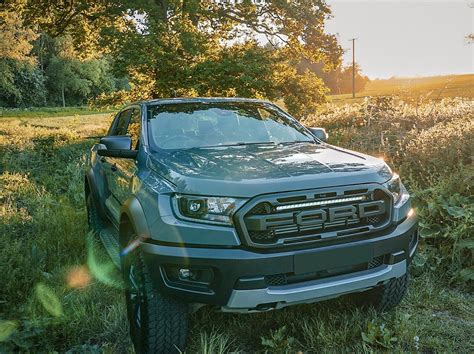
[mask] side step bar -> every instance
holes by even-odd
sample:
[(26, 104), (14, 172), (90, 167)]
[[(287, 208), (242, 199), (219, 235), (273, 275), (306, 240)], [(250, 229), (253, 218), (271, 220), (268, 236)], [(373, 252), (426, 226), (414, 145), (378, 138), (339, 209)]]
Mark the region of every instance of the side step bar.
[(100, 238), (112, 261), (116, 267), (120, 269), (121, 265), (120, 256), (120, 249), (119, 244), (117, 240), (118, 238), (116, 234), (116, 230), (112, 227), (108, 227), (101, 230), (100, 234)]

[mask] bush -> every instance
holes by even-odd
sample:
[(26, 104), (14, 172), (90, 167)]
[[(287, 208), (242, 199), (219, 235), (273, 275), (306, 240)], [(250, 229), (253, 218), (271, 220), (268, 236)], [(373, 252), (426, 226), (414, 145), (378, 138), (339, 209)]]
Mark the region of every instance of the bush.
[(458, 168), (472, 164), (474, 157), (474, 121), (468, 117), (460, 117), (446, 123), (442, 122), (428, 129), (419, 131), (415, 129), (404, 139), (405, 145), (401, 150), (397, 152), (397, 162), (399, 162), (401, 170), (407, 174), (417, 182), (427, 187), (436, 183), (440, 178), (448, 176), (455, 172)]
[(400, 172), (403, 179), (412, 193), (420, 220), (422, 241), (420, 247), (430, 266), (449, 271), (451, 279), (471, 283), (474, 277), (473, 258), (474, 236), (474, 166), (474, 102), (460, 99), (444, 99), (438, 102), (421, 100), (413, 103), (404, 102), (393, 96), (366, 98), (363, 102), (344, 106), (331, 105), (318, 116), (311, 116), (303, 123), (308, 126), (320, 126), (329, 129), (330, 142), (348, 148), (382, 157)]

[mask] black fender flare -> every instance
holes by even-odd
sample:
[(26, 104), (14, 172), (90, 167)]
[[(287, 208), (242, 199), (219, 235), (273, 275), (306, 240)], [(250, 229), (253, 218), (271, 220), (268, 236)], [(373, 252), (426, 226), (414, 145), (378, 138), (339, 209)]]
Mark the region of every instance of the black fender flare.
[(142, 207), (138, 199), (133, 195), (126, 200), (122, 206), (120, 214), (120, 222), (119, 239), (119, 243), (122, 248), (126, 246), (129, 240), (127, 240), (127, 235), (123, 232), (125, 224), (130, 223), (132, 227), (138, 238), (142, 239), (146, 239), (151, 237), (149, 230), (147, 221)]
[(89, 189), (89, 193), (92, 195), (92, 199), (97, 210), (102, 219), (106, 220), (106, 214), (104, 206), (100, 201), (102, 197), (98, 190), (96, 182), (96, 178), (94, 174), (94, 170), (90, 167), (85, 174), (84, 185), (84, 189), (87, 194), (87, 188)]

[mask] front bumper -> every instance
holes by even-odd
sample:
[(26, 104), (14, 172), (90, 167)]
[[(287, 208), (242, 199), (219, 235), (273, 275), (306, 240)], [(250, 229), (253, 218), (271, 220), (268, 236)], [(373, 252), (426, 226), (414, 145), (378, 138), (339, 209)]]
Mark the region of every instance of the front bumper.
[(277, 309), (296, 304), (305, 303), (310, 303), (320, 301), (350, 293), (361, 291), (368, 289), (391, 279), (401, 277), (406, 273), (407, 265), (407, 260), (402, 261), (394, 264), (385, 264), (373, 269), (310, 281), (299, 284), (273, 287), (269, 287), (262, 289), (240, 290), (233, 290), (229, 300), (226, 306), (222, 307), (222, 310), (228, 312), (246, 312), (256, 309)]
[[(309, 249), (271, 253), (266, 253), (234, 248), (204, 248), (168, 246), (144, 242), (142, 246), (145, 261), (155, 284), (159, 291), (186, 302), (216, 305), (224, 311), (243, 312), (283, 307), (297, 303), (313, 302), (353, 292), (361, 291), (375, 286), (392, 278), (400, 277), (404, 274), (417, 246), (417, 218), (413, 215), (405, 220), (390, 232), (384, 235), (358, 241)], [(189, 282), (173, 281), (166, 273), (170, 266), (189, 269), (212, 269), (213, 279), (206, 285)], [(277, 274), (285, 274), (296, 277), (306, 274), (329, 271), (329, 275), (319, 278), (279, 286), (269, 285), (265, 277)], [(383, 263), (375, 268), (355, 271), (331, 276), (330, 272), (334, 269), (348, 268), (357, 265), (370, 263), (374, 258), (383, 258)]]

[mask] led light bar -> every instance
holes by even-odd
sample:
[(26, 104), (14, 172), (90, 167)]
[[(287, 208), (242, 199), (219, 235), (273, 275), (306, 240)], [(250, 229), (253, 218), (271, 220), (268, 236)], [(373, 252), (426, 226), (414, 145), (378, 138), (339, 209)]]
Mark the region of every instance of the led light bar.
[(358, 196), (354, 197), (351, 197), (343, 198), (328, 200), (318, 201), (303, 203), (287, 205), (277, 206), (276, 209), (277, 211), (293, 209), (308, 207), (313, 206), (318, 206), (332, 204), (347, 202), (356, 201), (366, 200), (368, 198), (365, 196)]

